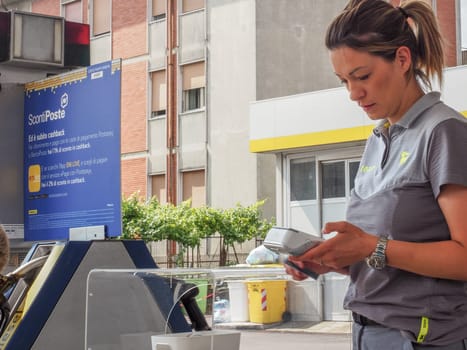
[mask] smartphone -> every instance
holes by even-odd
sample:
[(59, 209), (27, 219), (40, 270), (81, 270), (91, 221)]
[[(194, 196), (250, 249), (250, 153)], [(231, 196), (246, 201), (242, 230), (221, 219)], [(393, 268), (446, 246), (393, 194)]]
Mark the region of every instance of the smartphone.
[(319, 276), (320, 275), (310, 269), (302, 268), (300, 267), (286, 258), (283, 263), (306, 275), (316, 280)]

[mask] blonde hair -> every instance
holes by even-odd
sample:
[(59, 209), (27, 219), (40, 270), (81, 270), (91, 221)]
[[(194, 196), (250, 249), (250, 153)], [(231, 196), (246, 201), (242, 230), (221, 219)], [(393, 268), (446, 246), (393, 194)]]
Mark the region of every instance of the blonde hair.
[(326, 47), (331, 50), (344, 46), (378, 56), (390, 61), (394, 60), (397, 49), (402, 46), (409, 47), (412, 58), (412, 67), (408, 73), (407, 78), (415, 77), (420, 79), (423, 85), (430, 90), (432, 89), (431, 80), (437, 78), (442, 84), (444, 62), (443, 41), (436, 18), (431, 7), (423, 1), (412, 0), (404, 2), (400, 7), (395, 7), (383, 0), (350, 0), (346, 7), (332, 22), (328, 28), (325, 39)]

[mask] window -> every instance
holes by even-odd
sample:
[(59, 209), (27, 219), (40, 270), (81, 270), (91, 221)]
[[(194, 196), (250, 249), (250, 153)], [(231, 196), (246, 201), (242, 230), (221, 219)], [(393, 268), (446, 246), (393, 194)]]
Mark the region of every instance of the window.
[(152, 110), (151, 114), (151, 118), (155, 118), (157, 117), (166, 115), (166, 102), (167, 96), (166, 91), (167, 93), (166, 82), (166, 70), (162, 71), (159, 71), (151, 73), (152, 89), (152, 102), (151, 106)]
[(199, 63), (189, 64), (182, 67), (183, 91), (182, 102), (183, 112), (204, 108), (205, 104), (205, 81), (204, 62), (197, 62)]
[(336, 198), (345, 197), (345, 163), (343, 160), (338, 162), (322, 163), (322, 199), (332, 198)]
[(92, 5), (92, 28), (93, 28), (92, 32), (93, 36), (97, 36), (103, 34), (111, 32), (111, 0), (93, 0)]
[(358, 161), (350, 161), (349, 164), (349, 188), (351, 191), (354, 187), (355, 182), (355, 178), (359, 169), (360, 162)]
[(82, 23), (83, 22), (82, 9), (82, 4), (81, 0), (77, 0), (79, 1), (70, 1), (62, 4), (63, 16), (67, 21)]
[(184, 201), (191, 199), (192, 203), (192, 207), (201, 207), (206, 204), (205, 195), (205, 170), (198, 170), (196, 171), (187, 171), (182, 173), (183, 190), (182, 197)]
[(290, 200), (293, 201), (316, 200), (316, 164), (314, 158), (306, 158), (302, 159), (292, 159), (290, 163)]
[(161, 174), (163, 175), (155, 175), (151, 176), (152, 194), (152, 196), (156, 197), (161, 204), (166, 204), (167, 202), (166, 187), (165, 178), (165, 174)]
[(161, 20), (166, 18), (166, 0), (152, 0), (152, 19), (155, 20)]
[(199, 88), (187, 90), (186, 89), (183, 93), (183, 111), (187, 111), (199, 109), (203, 107), (204, 107), (204, 86), (203, 88)]
[[(344, 198), (350, 196), (350, 191), (354, 188), (355, 178), (359, 168), (359, 160), (357, 159), (318, 161), (312, 156), (290, 159), (290, 201), (304, 201), (317, 199), (317, 193), (321, 193), (321, 199)], [(318, 174), (317, 169), (319, 165), (320, 173)]]
[(321, 165), (322, 177), (321, 181), (322, 185), (322, 199), (337, 198), (342, 198), (350, 195), (350, 191), (354, 188), (355, 177), (359, 169), (359, 160), (345, 160), (347, 161), (323, 162)]
[(182, 5), (182, 12), (184, 13), (200, 9), (204, 8), (204, 0), (183, 0)]

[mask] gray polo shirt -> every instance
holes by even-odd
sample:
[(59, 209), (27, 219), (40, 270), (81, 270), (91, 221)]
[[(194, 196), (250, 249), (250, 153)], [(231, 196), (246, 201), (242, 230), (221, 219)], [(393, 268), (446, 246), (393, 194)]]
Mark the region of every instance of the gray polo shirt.
[[(445, 184), (459, 184), (467, 187), (467, 121), (463, 116), (440, 101), (440, 93), (432, 92), (425, 95), (411, 107), (399, 122), (391, 126), (386, 121), (377, 126), (367, 142), (347, 211), (347, 220), (369, 233), (377, 235), (386, 234), (390, 239), (414, 242), (425, 242), (449, 240), (450, 234), (446, 221), (437, 202), (441, 186)], [(467, 337), (467, 282), (425, 277), (389, 266), (380, 271), (371, 269), (362, 261), (350, 267), (351, 283), (344, 301), (345, 307), (391, 328), (399, 329), (411, 340), (433, 345), (445, 345)]]

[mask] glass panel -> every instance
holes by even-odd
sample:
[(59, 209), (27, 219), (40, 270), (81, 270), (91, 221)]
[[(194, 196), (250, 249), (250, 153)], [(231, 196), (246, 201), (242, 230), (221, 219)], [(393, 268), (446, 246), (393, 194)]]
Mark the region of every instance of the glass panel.
[(326, 163), (322, 163), (322, 199), (331, 198), (336, 198), (345, 197), (345, 161), (338, 161), (340, 162)]
[(205, 103), (204, 102), (204, 87), (202, 88), (192, 89), (184, 91), (183, 94), (183, 107), (184, 105), (183, 111), (187, 111), (199, 109), (203, 107), (204, 107)]
[(349, 190), (351, 191), (354, 187), (355, 182), (355, 178), (357, 174), (359, 167), (360, 162), (358, 161), (352, 161), (350, 162), (349, 163)]
[[(88, 275), (86, 289), (84, 348), (89, 350), (136, 349), (240, 349), (240, 334), (238, 330), (221, 329), (222, 323), (229, 328), (239, 322), (267, 323), (280, 322), (287, 307), (286, 298), (286, 291), (292, 293), (294, 299), (306, 298), (307, 302), (291, 303), (290, 312), (303, 311), (304, 303), (307, 311), (317, 309), (320, 284), (314, 280), (298, 282), (290, 280), (283, 267), (269, 267), (265, 268), (252, 266), (208, 269), (183, 268), (167, 269), (92, 269)], [(267, 310), (263, 310), (265, 290), (267, 293)], [(308, 294), (302, 294), (305, 286)]]
[(290, 201), (316, 200), (316, 167), (314, 159), (306, 158), (308, 159), (294, 159), (290, 161)]

